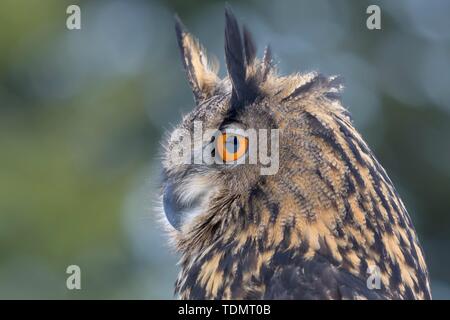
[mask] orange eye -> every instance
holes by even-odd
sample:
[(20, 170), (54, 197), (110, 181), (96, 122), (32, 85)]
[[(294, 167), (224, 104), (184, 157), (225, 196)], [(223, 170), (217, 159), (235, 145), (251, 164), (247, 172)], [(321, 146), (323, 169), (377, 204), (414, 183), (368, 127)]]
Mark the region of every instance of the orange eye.
[(246, 153), (248, 146), (248, 138), (242, 135), (222, 133), (218, 136), (216, 145), (216, 149), (221, 159), (225, 162), (235, 161), (240, 158)]

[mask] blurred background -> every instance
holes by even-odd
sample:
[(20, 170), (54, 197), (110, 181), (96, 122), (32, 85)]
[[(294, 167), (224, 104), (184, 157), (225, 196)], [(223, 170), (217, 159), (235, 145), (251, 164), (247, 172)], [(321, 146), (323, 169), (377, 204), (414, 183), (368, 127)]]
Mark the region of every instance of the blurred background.
[[(169, 246), (157, 220), (160, 141), (166, 131), (192, 108), (193, 100), (180, 61), (173, 28), (173, 15), (176, 11), (188, 27), (223, 64), (223, 1), (189, 1), (178, 0), (132, 1), (1, 0), (0, 5), (0, 298), (85, 299), (95, 298), (152, 299), (173, 298), (173, 284), (177, 275), (176, 255)], [(259, 54), (267, 43), (271, 44), (281, 73), (316, 70), (329, 75), (341, 74), (347, 83), (343, 98), (353, 115), (356, 127), (360, 130), (392, 178), (409, 210), (424, 248), (432, 279), (432, 290), (435, 298), (450, 298), (450, 18), (450, 2), (445, 0), (345, 1), (254, 0), (250, 1), (229, 1), (240, 21), (249, 25), (259, 45)], [(82, 290), (66, 290), (66, 267), (73, 264), (80, 265), (82, 274)], [(369, 31), (366, 27), (366, 9), (371, 3), (381, 6), (382, 30)], [(66, 9), (71, 3), (81, 6), (81, 30), (68, 30)]]

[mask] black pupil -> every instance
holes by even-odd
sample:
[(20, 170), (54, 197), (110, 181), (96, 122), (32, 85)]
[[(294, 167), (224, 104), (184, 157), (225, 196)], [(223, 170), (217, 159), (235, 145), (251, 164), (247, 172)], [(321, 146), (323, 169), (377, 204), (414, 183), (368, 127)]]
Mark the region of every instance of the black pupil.
[(234, 149), (234, 153), (236, 153), (238, 149), (238, 141), (237, 137), (234, 137), (233, 141)]
[(226, 149), (227, 147), (228, 152), (232, 153), (236, 153), (238, 149), (238, 146), (239, 142), (237, 137), (235, 136), (229, 138), (226, 144)]
[[(211, 155), (214, 159), (215, 155), (215, 148), (212, 148), (211, 153)], [(210, 142), (210, 143), (214, 142), (215, 138), (216, 137), (212, 136)]]

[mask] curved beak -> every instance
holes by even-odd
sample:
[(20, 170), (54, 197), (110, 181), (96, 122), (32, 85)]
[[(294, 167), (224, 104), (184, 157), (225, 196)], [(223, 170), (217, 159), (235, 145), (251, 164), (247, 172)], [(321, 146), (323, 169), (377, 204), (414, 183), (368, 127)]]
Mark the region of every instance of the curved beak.
[(180, 230), (181, 228), (183, 206), (178, 202), (177, 197), (174, 192), (174, 187), (172, 183), (168, 183), (164, 188), (163, 199), (163, 205), (166, 217), (169, 222), (175, 229)]
[[(184, 190), (180, 190), (170, 179), (165, 185), (163, 195), (163, 205), (166, 217), (170, 224), (176, 229), (180, 231), (184, 223), (188, 222), (194, 217), (203, 212), (203, 207), (208, 195), (212, 189), (204, 190), (200, 188), (194, 188), (193, 190), (185, 185)], [(179, 195), (184, 192), (190, 193), (190, 197), (184, 198)]]

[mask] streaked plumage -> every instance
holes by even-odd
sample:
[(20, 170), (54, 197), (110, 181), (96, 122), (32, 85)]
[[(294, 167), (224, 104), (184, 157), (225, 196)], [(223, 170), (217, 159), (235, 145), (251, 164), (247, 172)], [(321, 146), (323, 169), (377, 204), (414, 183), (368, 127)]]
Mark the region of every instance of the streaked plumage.
[[(347, 110), (342, 106), (339, 94), (342, 88), (340, 79), (315, 73), (280, 76), (275, 73), (269, 48), (260, 62), (255, 56), (256, 48), (248, 31), (244, 29), (243, 37), (231, 11), (226, 9), (225, 52), (229, 77), (218, 79), (216, 68), (208, 65), (205, 51), (177, 20), (177, 35), (183, 61), (197, 105), (183, 120), (179, 127), (192, 131), (194, 121), (202, 121), (205, 128), (219, 129), (231, 123), (247, 128), (280, 129), (280, 167), (277, 174), (266, 176), (259, 175), (258, 166), (248, 164), (231, 167), (217, 165), (173, 163), (167, 153), (164, 162), (163, 200), (165, 212), (174, 228), (170, 227), (170, 233), (181, 256), (181, 271), (176, 284), (176, 294), (185, 299), (431, 299), (427, 269), (421, 248), (406, 209), (387, 174), (353, 125)], [(368, 268), (374, 265), (381, 270), (381, 289), (367, 288)], [(166, 148), (170, 151), (176, 141), (169, 137)]]

